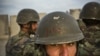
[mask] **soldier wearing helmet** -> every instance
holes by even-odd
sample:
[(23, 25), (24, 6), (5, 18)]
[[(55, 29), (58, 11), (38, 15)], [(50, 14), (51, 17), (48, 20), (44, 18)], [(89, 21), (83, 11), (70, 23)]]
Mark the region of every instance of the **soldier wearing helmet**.
[(16, 20), (20, 27), (20, 32), (16, 35), (11, 37), (8, 41), (6, 45), (6, 56), (33, 56), (34, 52), (33, 54), (34, 50), (34, 38), (35, 32), (37, 28), (37, 24), (39, 20), (39, 16), (37, 12), (35, 10), (31, 9), (22, 9), (19, 13), (17, 17), (17, 20)]
[(53, 12), (45, 16), (40, 22), (37, 29), (35, 38), (35, 42), (37, 46), (37, 48), (35, 49), (40, 50), (35, 52), (40, 53), (36, 56), (74, 56), (78, 54), (76, 54), (77, 52), (77, 42), (83, 39), (84, 37), (76, 21), (73, 17), (66, 13), (62, 12), (58, 12), (60, 11), (56, 12)]
[[(100, 43), (99, 45), (100, 41), (100, 3), (96, 2), (88, 2), (88, 3), (84, 5), (80, 14), (80, 20), (85, 24), (86, 28), (83, 30), (82, 30), (84, 34), (85, 35), (85, 39), (82, 41), (83, 43), (79, 45), (79, 55), (82, 56), (100, 56)], [(82, 29), (82, 27), (80, 28)]]

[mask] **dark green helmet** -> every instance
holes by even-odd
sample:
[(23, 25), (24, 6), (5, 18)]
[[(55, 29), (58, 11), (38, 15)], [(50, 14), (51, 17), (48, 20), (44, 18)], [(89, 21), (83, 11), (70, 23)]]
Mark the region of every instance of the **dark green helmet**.
[(30, 21), (39, 21), (39, 16), (37, 12), (35, 10), (31, 9), (22, 9), (19, 13), (17, 17), (17, 23), (20, 24), (25, 24), (29, 22)]
[(45, 16), (40, 22), (36, 32), (35, 43), (40, 44), (57, 44), (68, 43), (78, 41), (84, 38), (84, 37), (80, 29), (79, 28), (79, 27), (76, 21), (73, 17), (66, 13), (62, 12), (54, 12), (52, 13), (51, 13)]
[(89, 19), (100, 20), (100, 4), (96, 2), (90, 2), (84, 5), (80, 14), (80, 18), (83, 19)]

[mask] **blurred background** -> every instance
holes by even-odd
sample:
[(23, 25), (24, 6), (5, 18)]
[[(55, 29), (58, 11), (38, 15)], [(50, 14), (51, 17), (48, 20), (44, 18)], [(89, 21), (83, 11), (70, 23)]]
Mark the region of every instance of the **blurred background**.
[(24, 8), (30, 8), (35, 10), (39, 13), (40, 19), (48, 13), (55, 11), (62, 11), (68, 13), (70, 13), (76, 20), (79, 19), (79, 15), (83, 6), (87, 3), (92, 1), (99, 2), (100, 2), (100, 0), (49, 0), (51, 1), (47, 0), (0, 0), (0, 56), (5, 56), (5, 47), (7, 40), (8, 42), (9, 37), (14, 35), (18, 33), (20, 29), (19, 28), (18, 24), (16, 22), (16, 18), (19, 11)]

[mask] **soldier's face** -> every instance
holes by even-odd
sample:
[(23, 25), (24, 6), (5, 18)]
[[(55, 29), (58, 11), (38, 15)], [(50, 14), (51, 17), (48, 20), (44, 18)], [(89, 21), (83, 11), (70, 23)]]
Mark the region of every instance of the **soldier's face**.
[(37, 27), (38, 24), (36, 23), (32, 23), (32, 30), (35, 31), (36, 31)]
[(46, 50), (48, 55), (51, 56), (75, 56), (76, 54), (76, 49), (77, 51), (76, 46), (76, 42), (72, 42), (74, 43), (61, 44), (48, 45), (46, 45)]
[(37, 28), (38, 23), (34, 21), (30, 21), (28, 24), (30, 25), (29, 31), (31, 34), (35, 32)]

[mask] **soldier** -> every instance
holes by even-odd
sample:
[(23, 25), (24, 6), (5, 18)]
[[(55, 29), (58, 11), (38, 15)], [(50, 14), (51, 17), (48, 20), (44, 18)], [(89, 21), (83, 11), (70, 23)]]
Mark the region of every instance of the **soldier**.
[[(100, 4), (96, 2), (90, 2), (85, 5), (84, 6), (80, 14), (80, 21), (81, 19), (84, 24), (85, 22), (85, 27), (87, 27), (83, 29), (85, 30), (82, 30), (85, 36), (85, 39), (82, 41), (83, 43), (79, 45), (79, 56), (100, 56), (100, 43), (99, 45), (100, 41)], [(81, 29), (82, 29), (82, 28), (80, 25)]]
[[(9, 39), (6, 45), (6, 56), (33, 56), (34, 46), (34, 39), (33, 39), (35, 32), (37, 28), (37, 25), (39, 20), (39, 16), (37, 12), (35, 10), (31, 9), (22, 9), (19, 13), (17, 17), (17, 20), (16, 20), (20, 27), (20, 32), (16, 35), (10, 38)], [(33, 37), (31, 36), (29, 35), (33, 35)]]
[[(37, 53), (39, 54), (36, 56), (76, 56), (77, 54), (77, 45), (79, 44), (77, 44), (80, 39), (81, 41), (84, 37), (80, 29), (79, 28), (79, 27), (76, 21), (73, 17), (66, 13), (62, 12), (55, 12), (51, 13), (45, 16), (40, 22), (36, 32), (35, 42), (38, 48), (35, 49), (37, 49), (36, 52)], [(39, 48), (39, 52), (38, 50)]]

